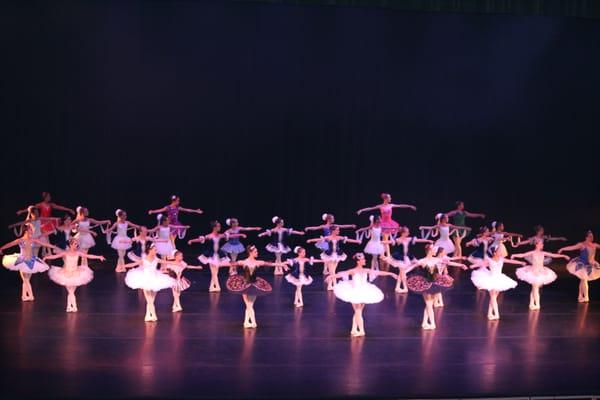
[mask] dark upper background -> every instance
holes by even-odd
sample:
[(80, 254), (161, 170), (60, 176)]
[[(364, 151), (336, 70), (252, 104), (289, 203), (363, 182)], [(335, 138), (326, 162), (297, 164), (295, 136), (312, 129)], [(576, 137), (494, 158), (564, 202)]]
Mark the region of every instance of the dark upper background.
[[(55, 201), (72, 206), (87, 205), (95, 218), (112, 218), (116, 207), (127, 209), (133, 222), (153, 224), (144, 211), (165, 205), (172, 192), (181, 195), (183, 206), (204, 208), (207, 216), (182, 216), (183, 221), (194, 225), (193, 234), (207, 232), (209, 219), (238, 216), (243, 224), (269, 226), (271, 215), (283, 216), (291, 227), (319, 224), (322, 211), (335, 212), (339, 222), (368, 222), (352, 214), (357, 208), (377, 204), (381, 190), (391, 193), (395, 201), (416, 204), (419, 212), (397, 211), (394, 218), (411, 226), (433, 222), (434, 212), (451, 210), (456, 199), (465, 199), (468, 208), (505, 221), (508, 229), (529, 233), (534, 224), (543, 223), (551, 233), (579, 240), (586, 228), (600, 228), (597, 145), (600, 96), (600, 22), (581, 18), (406, 12), (382, 8), (302, 6), (227, 2), (87, 2), (3, 5), (0, 14), (1, 131), (3, 139), (1, 223), (15, 222), (14, 210), (39, 200), (41, 191), (52, 191)], [(3, 242), (12, 238), (9, 230), (1, 232)]]

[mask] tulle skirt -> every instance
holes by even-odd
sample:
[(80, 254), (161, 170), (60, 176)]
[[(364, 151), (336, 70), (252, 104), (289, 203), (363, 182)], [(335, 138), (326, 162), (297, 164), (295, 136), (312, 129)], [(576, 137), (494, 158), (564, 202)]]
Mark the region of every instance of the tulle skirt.
[(313, 283), (313, 279), (311, 276), (304, 274), (300, 274), (298, 278), (291, 274), (287, 274), (285, 277), (286, 281), (287, 281), (291, 284), (297, 286), (302, 286), (309, 285)]
[(140, 289), (149, 290), (157, 292), (164, 289), (172, 288), (175, 284), (175, 280), (167, 275), (155, 269), (145, 268), (141, 266), (128, 271), (125, 277), (125, 284), (132, 289)]
[(370, 240), (366, 245), (364, 249), (364, 252), (371, 255), (380, 255), (384, 254), (385, 250), (383, 244), (379, 241), (374, 241)]
[(87, 250), (95, 246), (95, 241), (93, 237), (90, 233), (86, 232), (79, 232), (74, 236), (77, 240), (79, 249), (86, 250)]
[(354, 304), (373, 304), (381, 302), (384, 298), (384, 294), (378, 287), (371, 283), (366, 282), (362, 282), (358, 284), (352, 280), (348, 280), (337, 283), (333, 290), (336, 297), (342, 301)]
[(217, 252), (213, 256), (209, 257), (202, 255), (199, 256), (198, 259), (201, 263), (215, 266), (219, 266), (224, 265), (229, 263), (230, 261), (229, 257), (220, 257)]
[(239, 243), (234, 243), (226, 242), (221, 248), (222, 251), (229, 254), (238, 254), (242, 253), (246, 250), (245, 249), (244, 245), (238, 242)]
[(269, 294), (272, 290), (272, 286), (265, 280), (259, 277), (256, 277), (254, 282), (250, 282), (246, 280), (244, 276), (240, 275), (231, 275), (227, 280), (226, 285), (227, 289), (234, 293), (241, 294), (245, 294), (251, 296), (259, 296)]
[(320, 254), (320, 258), (325, 262), (341, 262), (346, 260), (348, 256), (344, 253), (341, 254), (333, 253), (329, 255), (324, 252)]
[(399, 223), (398, 223), (390, 218), (391, 219), (382, 219), (381, 222), (382, 233), (387, 234), (392, 234), (398, 231), (399, 225)]
[(431, 295), (444, 292), (452, 288), (454, 280), (448, 275), (438, 274), (434, 280), (427, 279), (423, 274), (418, 273), (407, 278), (407, 285), (410, 290), (415, 293), (425, 295)]
[(54, 266), (50, 267), (48, 274), (49, 278), (54, 282), (60, 285), (68, 287), (69, 286), (80, 286), (85, 285), (92, 281), (94, 275), (92, 270), (88, 267), (84, 265), (80, 265), (74, 270), (69, 271), (64, 268)]
[(447, 255), (451, 255), (455, 251), (455, 247), (453, 243), (450, 239), (438, 239), (434, 244), (434, 246), (440, 247), (444, 249)]
[(568, 272), (582, 280), (592, 281), (600, 278), (600, 264), (594, 260), (592, 264), (585, 263), (580, 258), (575, 258), (568, 263), (566, 267)]
[(393, 257), (387, 257), (387, 255), (384, 259), (388, 264), (394, 267), (399, 269), (404, 270), (408, 269), (411, 265), (411, 260), (407, 257), (403, 260), (398, 259)]
[(127, 250), (131, 248), (132, 246), (132, 239), (127, 236), (115, 236), (112, 241), (111, 243), (111, 247), (116, 250)]
[(323, 240), (321, 240), (315, 243), (315, 247), (316, 247), (322, 251), (326, 251), (329, 249), (329, 245), (327, 241)]
[(186, 278), (185, 277), (181, 277), (181, 278), (175, 280), (175, 283), (172, 288), (173, 289), (179, 292), (182, 292), (188, 289), (191, 285), (190, 281)]
[(517, 286), (517, 282), (506, 275), (502, 273), (495, 273), (484, 267), (478, 269), (473, 271), (471, 275), (471, 280), (476, 287), (483, 290), (493, 291), (504, 291), (515, 288)]
[(516, 274), (519, 279), (528, 283), (535, 286), (541, 286), (546, 285), (551, 283), (557, 279), (557, 274), (551, 269), (546, 267), (538, 268), (529, 265), (522, 267), (516, 269)]
[(171, 257), (176, 249), (172, 242), (169, 240), (163, 240), (159, 241), (156, 241), (155, 244), (156, 250), (159, 255), (163, 257)]
[(3, 266), (9, 270), (14, 271), (18, 271), (31, 274), (36, 273), (40, 273), (48, 271), (49, 267), (44, 261), (37, 257), (33, 257), (32, 259), (28, 260), (24, 260), (19, 253), (15, 253), (17, 254), (5, 255), (2, 260)]
[(276, 253), (285, 254), (291, 251), (291, 249), (287, 246), (282, 243), (278, 243), (275, 245), (271, 243), (266, 246), (266, 250), (272, 253)]

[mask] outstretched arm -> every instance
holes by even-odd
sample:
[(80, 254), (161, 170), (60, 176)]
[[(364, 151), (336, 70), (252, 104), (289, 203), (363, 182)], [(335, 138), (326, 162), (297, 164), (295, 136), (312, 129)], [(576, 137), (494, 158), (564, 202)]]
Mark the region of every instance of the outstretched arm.
[(268, 229), (263, 232), (259, 234), (258, 235), (259, 239), (261, 237), (267, 236), (271, 236), (271, 230)]
[(580, 250), (583, 246), (583, 244), (582, 243), (578, 243), (578, 244), (570, 246), (567, 246), (560, 249), (558, 251), (559, 254), (566, 251), (571, 251)]
[(259, 227), (239, 227), (237, 228), (241, 231), (259, 231), (263, 228)]
[(32, 242), (38, 244), (39, 246), (48, 248), (59, 251), (62, 251), (62, 249), (49, 243), (46, 243), (36, 239), (31, 239)]
[(97, 220), (92, 218), (88, 218), (91, 223), (99, 225), (104, 225), (109, 224), (112, 222), (109, 220)]
[(374, 270), (370, 269), (368, 273), (377, 276), (387, 276), (392, 277), (396, 279), (398, 278), (398, 275), (394, 273), (385, 271), (378, 270)]
[(449, 227), (453, 229), (460, 229), (462, 231), (469, 231), (472, 229), (469, 227), (463, 226), (459, 226), (452, 224), (448, 224)]
[(533, 253), (533, 251), (528, 251), (530, 252), (523, 253), (519, 253), (513, 254), (511, 255), (511, 259), (518, 258), (523, 258), (531, 256)]
[(151, 210), (148, 211), (148, 213), (149, 215), (161, 213), (163, 213), (167, 211), (167, 207), (166, 206), (159, 209)]
[(61, 251), (56, 254), (52, 255), (48, 255), (44, 257), (43, 256), (43, 261), (52, 260), (58, 259), (63, 257), (65, 252), (66, 251)]
[(436, 229), (440, 226), (439, 225), (435, 225), (433, 226), (419, 226), (419, 230), (431, 230)]
[(324, 225), (317, 225), (319, 226), (315, 226), (305, 227), (304, 230), (307, 231), (311, 231), (323, 229), (326, 226)]
[(203, 212), (203, 210), (199, 209), (191, 209), (187, 208), (179, 207), (179, 211), (191, 213), (202, 214)]
[(87, 259), (97, 260), (101, 261), (105, 261), (105, 257), (91, 254), (81, 253), (83, 252), (78, 252), (79, 257)]
[(464, 212), (466, 216), (466, 217), (473, 218), (485, 218), (485, 214), (481, 213), (476, 213), (470, 212), (465, 210)]
[(293, 229), (289, 231), (291, 233), (289, 234), (298, 235), (305, 235), (305, 232), (304, 231), (300, 231), (294, 230)]
[(559, 237), (545, 236), (545, 239), (549, 241), (567, 241), (567, 238), (563, 237)]
[(449, 261), (445, 263), (447, 264), (446, 265), (454, 267), (456, 267), (460, 268), (464, 270), (467, 270), (468, 268), (465, 264), (461, 263), (453, 262), (454, 261)]
[(192, 239), (188, 240), (188, 245), (190, 245), (194, 243), (204, 243), (206, 239), (206, 237), (204, 236), (199, 236), (198, 238), (194, 239)]
[(345, 236), (345, 241), (346, 243), (361, 244), (361, 241), (359, 240), (353, 239), (346, 237)]
[(527, 263), (523, 261), (514, 260), (510, 259), (504, 259), (503, 263), (504, 262), (506, 264), (522, 265), (523, 266), (527, 265)]
[(569, 261), (570, 257), (562, 254), (546, 252), (542, 252), (544, 256), (545, 256), (553, 258), (562, 258)]
[(60, 211), (64, 211), (70, 213), (71, 215), (75, 215), (75, 211), (74, 210), (64, 206), (54, 203), (50, 203), (50, 204), (52, 208)]
[(320, 237), (322, 238), (317, 238), (309, 239), (305, 242), (307, 243), (314, 243), (318, 242), (322, 240), (326, 240), (327, 239)]
[(357, 233), (358, 233), (369, 230), (371, 227), (372, 226), (368, 226), (366, 227), (360, 228), (355, 231)]
[(417, 243), (424, 243), (433, 244), (434, 242), (434, 241), (427, 239), (415, 239), (414, 242)]
[(392, 208), (408, 208), (412, 210), (412, 211), (416, 211), (417, 210), (416, 206), (407, 204), (391, 204)]
[(136, 267), (140, 265), (141, 265), (142, 261), (141, 258), (140, 260), (130, 263), (122, 265), (123, 268), (127, 269)]
[(378, 205), (377, 206), (369, 207), (360, 209), (357, 211), (357, 215), (360, 215), (361, 213), (376, 210), (377, 210), (381, 207)]

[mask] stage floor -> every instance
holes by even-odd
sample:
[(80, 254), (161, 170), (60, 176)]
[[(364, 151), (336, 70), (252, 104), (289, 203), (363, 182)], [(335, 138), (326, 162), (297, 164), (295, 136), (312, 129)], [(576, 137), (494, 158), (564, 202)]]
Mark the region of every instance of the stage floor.
[[(311, 398), (352, 396), (413, 398), (600, 394), (600, 380), (597, 373), (600, 362), (600, 281), (590, 284), (591, 304), (577, 304), (577, 279), (561, 272), (559, 281), (542, 290), (542, 311), (528, 311), (529, 285), (523, 284), (500, 297), (501, 321), (490, 322), (486, 319), (487, 295), (473, 288), (467, 272), (459, 272), (455, 289), (445, 295), (446, 308), (436, 310), (437, 331), (422, 331), (420, 327), (424, 300), (419, 296), (393, 293), (394, 281), (380, 277), (376, 282), (387, 296), (382, 303), (365, 307), (366, 338), (349, 337), (352, 308), (325, 291), (320, 273), (313, 285), (304, 289), (305, 308), (293, 308), (293, 287), (282, 278), (267, 277), (274, 287), (273, 294), (259, 298), (256, 305), (258, 330), (242, 329), (243, 307), (240, 296), (226, 292), (224, 269), (221, 281), (223, 293), (208, 294), (208, 272), (188, 271), (193, 286), (182, 295), (183, 313), (171, 314), (171, 291), (162, 291), (157, 297), (158, 323), (144, 323), (144, 295), (125, 287), (122, 274), (115, 274), (106, 263), (96, 269), (96, 279), (78, 291), (79, 314), (65, 313), (66, 292), (43, 275), (32, 278), (36, 299), (34, 303), (21, 303), (18, 274), (3, 269), (0, 273), (0, 309), (2, 348), (1, 386), (4, 397), (110, 397)], [(514, 267), (506, 270), (514, 278)]]

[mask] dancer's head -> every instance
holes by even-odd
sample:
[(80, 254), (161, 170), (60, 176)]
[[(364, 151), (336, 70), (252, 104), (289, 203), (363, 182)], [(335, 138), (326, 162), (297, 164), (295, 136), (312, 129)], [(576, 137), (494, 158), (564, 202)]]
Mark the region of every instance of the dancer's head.
[(25, 223), (23, 226), (23, 237), (26, 238), (30, 238), (33, 234), (33, 225), (30, 223)]
[(535, 236), (539, 236), (540, 237), (544, 235), (545, 231), (544, 232), (544, 227), (541, 225), (535, 225), (534, 228), (534, 232)]
[(50, 193), (48, 192), (42, 192), (42, 198), (43, 202), (51, 202), (52, 198)]
[(116, 217), (121, 221), (125, 221), (127, 219), (127, 215), (125, 211), (121, 209), (117, 209), (115, 212)]
[(366, 265), (366, 259), (363, 253), (361, 252), (354, 254), (353, 259), (355, 260), (356, 264), (358, 267), (362, 267)]
[(388, 193), (382, 193), (381, 192), (380, 197), (382, 201), (382, 202), (386, 204), (391, 202), (391, 195)]
[(369, 215), (369, 219), (372, 225), (376, 226), (380, 226), (381, 222), (381, 220), (380, 216), (375, 216), (371, 215), (370, 217)]
[(426, 256), (430, 257), (434, 256), (436, 251), (436, 247), (432, 244), (426, 244), (425, 247), (425, 252)]
[(438, 213), (435, 217), (436, 220), (438, 224), (440, 224), (438, 223), (444, 224), (448, 223), (448, 217), (446, 214), (442, 213)]
[(493, 221), (491, 224), (492, 229), (496, 231), (497, 232), (503, 232), (505, 228), (503, 222), (497, 221)]
[(446, 255), (445, 249), (441, 246), (434, 246), (434, 251), (435, 257), (442, 257)]
[(140, 226), (140, 233), (142, 236), (146, 236), (148, 230), (146, 226)]
[(174, 260), (178, 262), (181, 262), (183, 259), (183, 253), (181, 251), (177, 250), (173, 253)]
[(544, 246), (544, 241), (540, 239), (535, 239), (534, 241), (535, 249), (539, 251), (543, 250)]
[(330, 230), (331, 234), (336, 236), (339, 235), (340, 231), (340, 229), (339, 225), (334, 225), (336, 224), (332, 225), (331, 226)]
[(89, 214), (89, 212), (87, 208), (82, 206), (78, 206), (76, 209), (77, 216), (81, 218), (84, 218), (88, 216)]
[(237, 218), (229, 218), (225, 220), (227, 226), (231, 228), (236, 228), (239, 226), (239, 222)]
[(486, 226), (481, 226), (479, 229), (479, 235), (482, 236), (488, 236), (490, 232), (488, 227)]
[(78, 239), (74, 237), (71, 237), (68, 242), (69, 246), (69, 249), (72, 251), (76, 251), (78, 248), (79, 242), (78, 244)]
[(329, 213), (326, 213), (322, 214), (322, 220), (327, 224), (333, 224), (335, 221), (334, 215)]
[(248, 245), (246, 248), (246, 250), (248, 257), (256, 258), (258, 255), (258, 250), (256, 246), (254, 245)]
[(303, 258), (306, 256), (306, 251), (303, 247), (299, 246), (297, 246), (294, 248), (294, 252), (298, 257)]
[(151, 256), (156, 256), (157, 253), (155, 244), (153, 242), (149, 241), (147, 242), (146, 243), (144, 249), (144, 253)]
[(171, 205), (176, 207), (179, 206), (180, 202), (180, 200), (179, 196), (175, 195), (172, 195), (170, 198), (170, 203)]
[(463, 211), (465, 207), (464, 204), (465, 203), (461, 200), (457, 200), (455, 203), (456, 209), (460, 211)]
[(39, 217), (39, 209), (35, 206), (29, 206), (27, 209), (28, 212), (27, 219), (34, 219)]
[(169, 224), (169, 217), (163, 214), (158, 214), (157, 217), (158, 224), (164, 227), (168, 226)]
[(592, 231), (590, 230), (589, 229), (586, 233), (585, 240), (586, 242), (591, 243), (594, 241), (594, 235)]
[(404, 238), (409, 236), (410, 232), (409, 228), (407, 226), (403, 226), (399, 229), (399, 233), (400, 237)]
[(283, 227), (284, 223), (284, 220), (281, 218), (277, 216), (274, 216), (272, 219), (273, 224), (277, 227)]
[(221, 224), (219, 221), (215, 220), (214, 220), (210, 222), (210, 225), (212, 232), (216, 233), (220, 232), (221, 228)]

